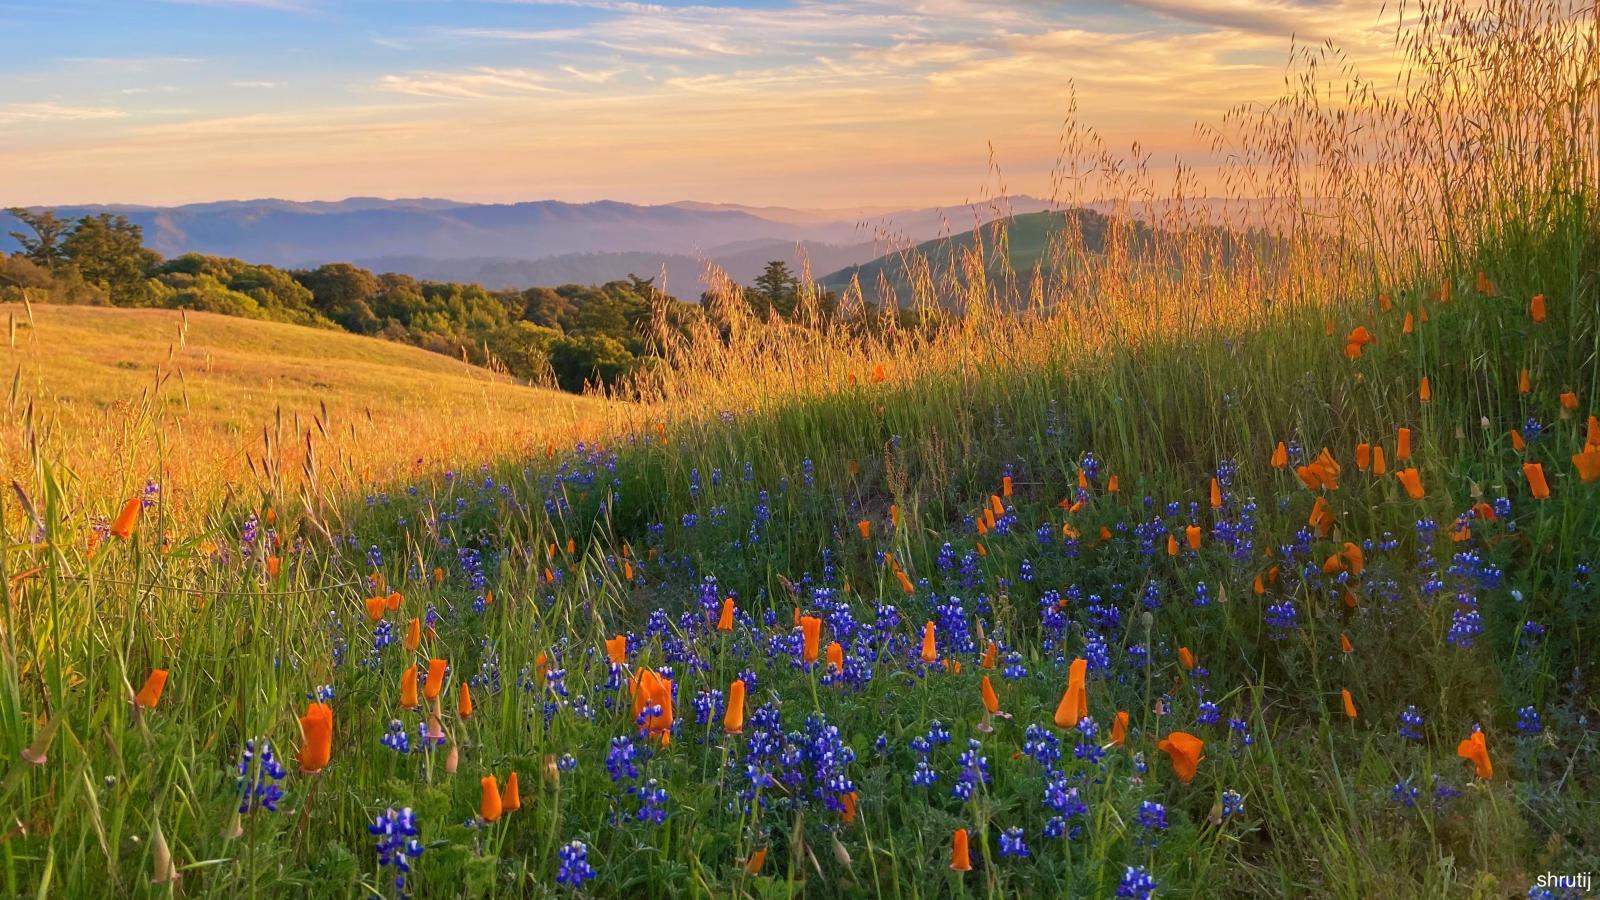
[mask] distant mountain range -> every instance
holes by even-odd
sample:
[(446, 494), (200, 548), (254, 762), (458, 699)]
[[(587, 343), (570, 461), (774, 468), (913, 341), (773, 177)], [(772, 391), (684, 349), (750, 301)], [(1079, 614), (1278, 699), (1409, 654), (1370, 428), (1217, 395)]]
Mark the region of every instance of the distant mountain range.
[[(682, 296), (699, 292), (707, 262), (717, 264), (742, 283), (754, 278), (769, 260), (784, 259), (798, 273), (806, 260), (817, 277), (941, 235), (960, 233), (1001, 216), (1051, 209), (1049, 201), (1022, 196), (966, 205), (917, 209), (886, 208), (802, 209), (691, 202), (644, 206), (611, 201), (584, 203), (537, 201), (509, 204), (482, 204), (427, 198), (389, 200), (372, 198), (306, 202), (265, 199), (155, 207), (111, 204), (55, 207), (58, 216), (74, 217), (107, 211), (121, 213), (144, 229), (146, 245), (168, 257), (194, 252), (294, 268), (339, 261), (436, 280), (476, 281), (495, 288), (602, 282), (629, 275), (667, 275), (669, 288)], [(0, 212), (0, 253), (17, 249), (8, 232), (20, 226)]]

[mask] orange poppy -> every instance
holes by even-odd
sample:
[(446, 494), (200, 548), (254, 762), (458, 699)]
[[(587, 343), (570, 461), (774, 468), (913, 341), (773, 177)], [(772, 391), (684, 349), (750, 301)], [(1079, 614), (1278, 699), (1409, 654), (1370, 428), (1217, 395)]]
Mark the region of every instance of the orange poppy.
[[(672, 690), (672, 681), (663, 677), (653, 670), (646, 668), (638, 671), (630, 680), (630, 689), (633, 696), (633, 715), (636, 722), (644, 714), (642, 728), (652, 736), (660, 738), (664, 744), (670, 739), (670, 729), (674, 720)], [(651, 706), (658, 706), (660, 711), (644, 715)]]
[(1510, 440), (1514, 451), (1519, 453), (1525, 451), (1526, 447), (1526, 441), (1519, 429), (1512, 429), (1509, 433)]
[(858, 521), (857, 526), (858, 531), (862, 539), (870, 539), (871, 535), (871, 522), (864, 518)]
[(1195, 667), (1196, 663), (1195, 657), (1188, 647), (1184, 646), (1179, 648), (1178, 653), (1180, 663), (1185, 670), (1191, 670)]
[(735, 735), (742, 734), (745, 717), (746, 684), (742, 679), (736, 679), (730, 685), (727, 701), (727, 707), (724, 717), (723, 726), (726, 733)]
[(474, 708), (473, 703), (468, 682), (464, 681), (460, 684), (458, 703), (458, 715), (463, 719), (471, 718)]
[(717, 626), (718, 632), (732, 632), (734, 623), (735, 605), (732, 596), (724, 599), (722, 604)]
[(303, 742), (298, 758), (302, 772), (313, 773), (321, 771), (330, 762), (333, 727), (333, 716), (331, 708), (326, 703), (308, 703), (306, 714), (299, 719), (302, 732)]
[(1426, 403), (1431, 401), (1431, 385), (1428, 376), (1422, 376), (1419, 389), (1419, 397), (1420, 401)]
[(991, 715), (998, 713), (1000, 708), (998, 698), (989, 677), (984, 675), (981, 682), (981, 697), (985, 710)]
[(404, 640), (404, 645), (407, 650), (414, 652), (419, 648), (421, 640), (421, 618), (414, 618), (410, 620), (406, 638)]
[(1559, 400), (1561, 407), (1564, 411), (1575, 411), (1579, 405), (1578, 397), (1573, 391), (1564, 392), (1559, 395)]
[(844, 656), (841, 644), (837, 641), (833, 641), (828, 644), (825, 651), (825, 657), (828, 669), (834, 672), (842, 672), (844, 661)]
[(1387, 468), (1384, 448), (1380, 445), (1375, 445), (1373, 449), (1372, 475), (1381, 477), (1387, 473)]
[(800, 616), (799, 621), (803, 639), (802, 650), (802, 658), (805, 663), (813, 663), (818, 659), (822, 622), (821, 618), (810, 616)]
[(1117, 475), (1113, 474), (1109, 476), (1106, 487), (1106, 491), (1113, 494), (1119, 492), (1119, 480)]
[(1541, 500), (1549, 499), (1550, 490), (1542, 468), (1542, 464), (1536, 463), (1524, 463), (1522, 467), (1534, 499)]
[(387, 601), (385, 597), (379, 596), (373, 596), (365, 599), (365, 607), (366, 613), (370, 621), (375, 623), (383, 619), (387, 605)]
[(445, 659), (429, 659), (428, 669), (424, 689), (424, 695), (426, 699), (432, 700), (437, 698), (441, 692), (448, 664)]
[(1531, 392), (1531, 377), (1529, 369), (1524, 368), (1519, 372), (1518, 385), (1519, 394), (1525, 395)]
[(493, 822), (498, 820), (503, 812), (503, 803), (496, 776), (488, 775), (480, 779), (481, 793), (479, 815), (485, 822)]
[(1352, 694), (1348, 689), (1342, 689), (1341, 694), (1344, 712), (1347, 718), (1354, 720), (1358, 717)]
[(992, 641), (988, 641), (983, 655), (980, 662), (981, 668), (991, 670), (995, 668), (997, 653), (997, 645)]
[(1357, 444), (1355, 451), (1355, 458), (1358, 470), (1363, 472), (1367, 470), (1370, 464), (1371, 454), (1371, 444), (1364, 442)]
[(273, 579), (277, 578), (281, 570), (281, 557), (274, 555), (270, 555), (265, 559), (266, 570), (268, 577)]
[(136, 706), (146, 709), (153, 709), (159, 702), (168, 678), (168, 670), (154, 668), (135, 697)]
[(1196, 550), (1200, 549), (1202, 538), (1202, 531), (1200, 527), (1196, 525), (1191, 525), (1185, 527), (1185, 533), (1187, 544), (1191, 549)]
[(513, 772), (508, 775), (502, 799), (502, 805), (505, 812), (515, 811), (521, 808), (519, 782), (517, 773)]
[(612, 664), (620, 666), (625, 664), (627, 660), (627, 637), (620, 634), (605, 641), (605, 648), (609, 659)]
[(1270, 465), (1274, 468), (1286, 468), (1288, 461), (1286, 442), (1280, 441), (1276, 445), (1270, 459)]
[(1475, 730), (1468, 738), (1460, 742), (1457, 749), (1458, 757), (1469, 760), (1473, 763), (1476, 776), (1485, 780), (1493, 778), (1493, 767), (1487, 749), (1486, 740), (1481, 730)]
[(1535, 294), (1530, 301), (1530, 316), (1535, 323), (1544, 323), (1546, 319), (1546, 300), (1543, 294)]
[(1359, 545), (1352, 542), (1345, 542), (1340, 553), (1342, 557), (1348, 565), (1351, 574), (1357, 576), (1363, 574), (1365, 561), (1363, 549)]
[(966, 872), (972, 869), (970, 858), (968, 829), (960, 828), (953, 832), (950, 868), (959, 872)]
[(925, 622), (920, 650), (920, 658), (926, 664), (931, 665), (937, 660), (936, 627), (933, 621)]
[(412, 664), (403, 672), (400, 687), (400, 705), (404, 708), (411, 709), (418, 706), (417, 691), (417, 676), (418, 670), (416, 664)]
[(1168, 737), (1158, 742), (1158, 748), (1169, 755), (1175, 775), (1185, 784), (1191, 783), (1203, 758), (1204, 741), (1193, 735), (1186, 732), (1171, 732)]
[(1210, 483), (1210, 495), (1209, 493), (1210, 504), (1213, 509), (1218, 509), (1222, 507), (1223, 503), (1223, 499), (1220, 484), (1217, 478), (1213, 477)]
[(1411, 432), (1409, 428), (1402, 427), (1397, 430), (1397, 438), (1395, 456), (1395, 461), (1399, 462), (1407, 460), (1411, 457), (1412, 453), (1411, 442)]
[(1118, 710), (1114, 716), (1110, 742), (1114, 746), (1121, 746), (1125, 743), (1130, 717), (1128, 711)]
[(1008, 498), (1013, 495), (1014, 483), (1012, 476), (1008, 475), (1004, 475), (1002, 479), (1002, 495)]
[(1087, 671), (1087, 659), (1077, 657), (1069, 667), (1069, 683), (1055, 712), (1054, 721), (1058, 728), (1067, 729), (1076, 727), (1079, 722), (1088, 715), (1085, 678)]
[(1402, 330), (1403, 334), (1409, 335), (1414, 332), (1414, 321), (1413, 314), (1408, 311), (1405, 315), (1403, 322)]
[(1582, 452), (1572, 456), (1572, 462), (1578, 473), (1581, 480), (1585, 483), (1590, 483), (1600, 479), (1600, 447), (1591, 446)]
[(1179, 545), (1175, 535), (1169, 533), (1167, 541), (1167, 552), (1169, 556), (1177, 556), (1179, 552)]
[(1410, 498), (1415, 501), (1421, 501), (1425, 495), (1419, 472), (1416, 468), (1408, 468), (1397, 472), (1397, 477)]
[(858, 792), (852, 791), (840, 795), (840, 800), (842, 807), (841, 820), (844, 825), (852, 824), (856, 819), (858, 803)]
[(140, 516), (142, 505), (139, 497), (128, 498), (108, 530), (113, 536), (125, 540), (130, 539), (137, 525)]
[(759, 874), (768, 852), (767, 848), (760, 848), (750, 855), (750, 857), (743, 863), (743, 868), (746, 873), (753, 875)]
[(1346, 633), (1341, 632), (1340, 637), (1340, 643), (1341, 651), (1346, 654), (1352, 653), (1354, 649), (1353, 645), (1348, 637)]

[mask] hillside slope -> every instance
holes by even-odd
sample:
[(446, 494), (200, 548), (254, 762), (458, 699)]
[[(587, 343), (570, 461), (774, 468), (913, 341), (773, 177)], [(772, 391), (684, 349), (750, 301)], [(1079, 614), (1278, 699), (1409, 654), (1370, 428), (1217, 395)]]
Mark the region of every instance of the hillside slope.
[[(430, 467), (445, 458), (473, 460), (542, 447), (547, 435), (566, 438), (607, 410), (601, 401), (523, 385), (438, 354), (382, 340), (285, 324), (170, 310), (0, 304), (10, 335), (4, 358), (10, 379), (8, 425), (0, 442), (12, 467), (26, 465), (25, 433), (30, 407), (42, 444), (62, 454), (82, 478), (117, 478), (131, 456), (154, 453), (157, 430), (167, 446), (182, 446), (183, 454), (169, 459), (168, 482), (190, 491), (208, 491), (247, 472), (246, 453), (261, 457), (264, 426), (278, 431), (277, 416), (282, 413), (281, 469), (299, 477), (309, 431), (321, 477), (375, 478), (398, 467)], [(86, 433), (102, 436), (91, 445), (67, 440)], [(160, 429), (148, 426), (158, 416)]]

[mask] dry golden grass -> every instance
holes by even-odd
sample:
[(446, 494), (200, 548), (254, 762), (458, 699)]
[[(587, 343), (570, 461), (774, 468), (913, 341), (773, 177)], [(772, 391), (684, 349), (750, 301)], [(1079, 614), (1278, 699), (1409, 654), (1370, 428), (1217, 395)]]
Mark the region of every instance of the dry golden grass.
[(549, 442), (565, 443), (602, 425), (618, 407), (600, 400), (524, 386), (487, 371), (434, 353), (371, 338), (203, 313), (15, 304), (0, 306), (7, 329), (7, 423), (0, 440), (8, 476), (21, 475), (36, 453), (65, 463), (79, 479), (120, 495), (139, 488), (152, 458), (161, 457), (163, 487), (177, 510), (247, 483), (296, 492), (308, 486), (321, 490), (385, 481), (399, 474), (543, 451)]

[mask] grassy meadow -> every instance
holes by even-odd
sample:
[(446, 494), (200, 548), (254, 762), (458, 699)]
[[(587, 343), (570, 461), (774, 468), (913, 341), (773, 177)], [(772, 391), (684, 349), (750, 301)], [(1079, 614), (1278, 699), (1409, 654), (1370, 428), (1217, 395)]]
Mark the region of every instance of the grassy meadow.
[[(1090, 253), (1070, 230), (1049, 239), (1050, 268), (995, 273), (1007, 236), (951, 249), (956, 265), (911, 278), (909, 304), (963, 312), (934, 333), (811, 329), (751, 319), (729, 285), (706, 301), (716, 325), (667, 345), (667, 362), (614, 397), (565, 400), (390, 344), (232, 320), (149, 313), (9, 307), (22, 374), (11, 403), (0, 638), (0, 896), (184, 896), (1579, 897), (1541, 877), (1600, 869), (1600, 643), (1600, 74), (1592, 10), (1499, 1), (1473, 10), (1423, 5), (1399, 34), (1409, 78), (1367, 84), (1325, 46), (1297, 50), (1287, 95), (1214, 124), (1236, 198), (1263, 198), (1257, 233), (1212, 207), (1150, 202), (1144, 175), (1072, 121), (1063, 132), (1062, 203), (1115, 200), (1120, 215)], [(307, 434), (348, 477), (323, 480), (288, 449)], [(167, 482), (180, 472), (194, 494), (180, 510)], [(154, 401), (133, 396), (180, 359)]]

